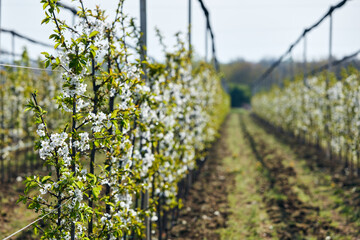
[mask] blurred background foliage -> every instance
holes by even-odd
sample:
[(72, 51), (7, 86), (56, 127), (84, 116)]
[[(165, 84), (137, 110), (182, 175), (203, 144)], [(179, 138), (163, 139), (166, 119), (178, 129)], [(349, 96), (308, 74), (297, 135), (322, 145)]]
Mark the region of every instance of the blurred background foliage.
[[(224, 74), (225, 79), (229, 87), (229, 91), (231, 98), (231, 107), (245, 107), (250, 104), (251, 92), (251, 84), (262, 75), (266, 70), (269, 67), (274, 63), (275, 59), (264, 59), (258, 62), (252, 62), (242, 59), (237, 59), (221, 65), (221, 70)], [(303, 74), (304, 66), (303, 62), (299, 61), (292, 61), (290, 58), (281, 63), (279, 67), (275, 69), (269, 78), (273, 78), (274, 82), (279, 82), (279, 80), (288, 79), (293, 79), (293, 77)], [(334, 67), (333, 71), (337, 76), (341, 76), (341, 70), (348, 67), (350, 65), (360, 70), (360, 60), (354, 59), (353, 60), (345, 62)], [(328, 60), (314, 60), (307, 63), (306, 68), (309, 72), (326, 64)], [(267, 79), (267, 81), (272, 81), (272, 79)]]

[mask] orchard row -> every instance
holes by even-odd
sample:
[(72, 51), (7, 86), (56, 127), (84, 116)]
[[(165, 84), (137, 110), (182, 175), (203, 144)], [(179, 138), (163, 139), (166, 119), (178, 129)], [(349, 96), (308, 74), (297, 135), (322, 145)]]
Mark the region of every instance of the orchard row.
[(299, 77), (292, 82), (285, 82), (283, 89), (275, 86), (268, 92), (263, 92), (256, 95), (252, 100), (252, 105), (256, 114), (273, 125), (304, 139), (315, 145), (319, 146), (326, 150), (330, 158), (339, 158), (343, 160), (344, 168), (346, 174), (358, 174), (360, 159), (360, 73), (356, 69), (350, 68), (347, 70), (343, 70), (340, 80), (332, 73), (324, 72), (320, 75), (308, 78), (304, 81), (303, 77)]
[[(37, 93), (32, 93), (26, 109), (33, 113), (35, 119), (36, 147), (40, 157), (51, 170), (48, 175), (27, 177), (25, 194), (20, 199), (44, 218), (45, 226), (35, 226), (43, 239), (118, 239), (128, 237), (144, 237), (147, 230), (154, 227), (165, 211), (181, 206), (181, 200), (178, 196), (178, 183), (197, 167), (195, 163), (205, 159), (207, 150), (216, 137), (217, 132), (229, 108), (229, 98), (222, 88), (220, 78), (211, 65), (204, 63), (193, 64), (181, 38), (177, 36), (177, 44), (173, 52), (168, 52), (164, 46), (165, 62), (158, 62), (147, 60), (141, 61), (141, 35), (133, 20), (123, 13), (124, 0), (119, 0), (114, 19), (110, 17), (100, 8), (88, 9), (81, 0), (77, 1), (80, 21), (71, 28), (62, 17), (62, 11), (55, 1), (42, 0), (45, 16), (43, 23), (54, 25), (54, 32), (50, 37), (60, 51), (54, 55), (45, 53), (45, 66), (60, 72), (57, 89), (49, 94), (45, 91), (51, 91), (46, 82), (39, 87)], [(136, 50), (128, 48), (128, 41), (136, 44)], [(52, 95), (47, 101), (41, 97)]]

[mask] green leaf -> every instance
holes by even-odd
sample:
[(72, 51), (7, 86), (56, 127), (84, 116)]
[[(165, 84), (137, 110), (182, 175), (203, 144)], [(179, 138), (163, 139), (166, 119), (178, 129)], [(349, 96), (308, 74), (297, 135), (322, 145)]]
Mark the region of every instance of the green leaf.
[(51, 176), (45, 176), (41, 179), (41, 183), (45, 183), (47, 180), (51, 178)]
[(33, 202), (29, 204), (28, 209), (35, 209), (37, 205), (35, 202)]
[[(19, 199), (16, 201), (16, 203), (22, 202), (21, 201), (24, 201), (24, 198), (25, 198), (25, 200), (26, 200), (26, 197), (23, 196), (23, 195), (19, 195)], [(26, 202), (26, 201), (25, 202)]]
[(50, 20), (50, 19), (51, 18), (47, 17), (43, 19), (41, 23), (41, 24), (45, 24), (43, 23), (47, 24)]
[(89, 38), (91, 38), (97, 35), (98, 34), (100, 33), (98, 31), (94, 31), (90, 33)]
[(95, 51), (99, 49), (95, 46), (93, 45), (90, 45), (90, 49), (94, 50)]
[(46, 61), (45, 62), (45, 68), (49, 67), (50, 63), (50, 61), (48, 60)]
[(92, 192), (95, 197), (98, 198), (99, 195), (101, 191), (102, 187), (103, 186), (99, 185), (97, 186), (93, 188), (92, 187)]
[(57, 49), (60, 44), (61, 43), (57, 43), (56, 45), (55, 43), (54, 49)]
[(45, 3), (43, 5), (43, 10), (45, 10), (45, 9), (49, 4), (46, 0), (46, 2), (41, 1), (41, 3)]

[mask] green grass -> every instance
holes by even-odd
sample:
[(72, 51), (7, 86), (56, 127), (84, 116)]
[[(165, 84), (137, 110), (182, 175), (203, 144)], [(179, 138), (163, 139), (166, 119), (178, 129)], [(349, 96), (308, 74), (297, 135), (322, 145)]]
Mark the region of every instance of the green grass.
[(227, 228), (219, 230), (222, 239), (226, 240), (247, 239), (276, 239), (276, 237), (262, 201), (262, 197), (258, 192), (258, 181), (261, 175), (255, 158), (253, 157), (252, 152), (246, 145), (240, 126), (239, 117), (238, 113), (244, 114), (246, 111), (242, 109), (236, 109), (230, 114), (226, 129), (228, 148), (231, 152), (232, 157), (228, 157), (223, 160), (225, 169), (229, 174), (233, 174), (235, 179), (235, 184), (232, 190), (228, 196), (231, 214), (227, 223)]

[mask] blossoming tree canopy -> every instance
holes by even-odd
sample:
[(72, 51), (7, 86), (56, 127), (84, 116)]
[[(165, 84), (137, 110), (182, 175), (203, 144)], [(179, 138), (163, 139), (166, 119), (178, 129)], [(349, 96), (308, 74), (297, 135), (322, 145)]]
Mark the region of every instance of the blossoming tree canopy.
[[(222, 88), (219, 77), (212, 67), (204, 62), (194, 69), (183, 44), (179, 37), (177, 49), (173, 52), (166, 53), (166, 63), (151, 62), (148, 58), (145, 64), (139, 60), (140, 46), (133, 50), (127, 47), (127, 40), (139, 42), (140, 34), (132, 19), (123, 12), (124, 0), (118, 2), (115, 19), (110, 19), (101, 8), (87, 9), (84, 2), (79, 0), (79, 22), (73, 27), (68, 26), (62, 16), (62, 9), (53, 1), (42, 0), (45, 13), (44, 23), (54, 25), (54, 32), (50, 37), (61, 51), (54, 56), (44, 52), (46, 66), (62, 71), (60, 87), (55, 95), (56, 106), (61, 113), (60, 121), (55, 124), (49, 124), (53, 116), (48, 114), (45, 107), (38, 99), (42, 93), (33, 94), (27, 106), (35, 115), (37, 139), (36, 148), (39, 152), (40, 157), (51, 170), (48, 175), (37, 175), (27, 178), (25, 194), (20, 199), (43, 216), (47, 224), (42, 230), (42, 239), (97, 239), (102, 238), (117, 239), (130, 234), (140, 236), (144, 235), (145, 219), (149, 217), (152, 221), (157, 222), (160, 198), (167, 208), (178, 206), (180, 201), (177, 197), (179, 183), (191, 169), (196, 168), (196, 161), (203, 160), (210, 143), (215, 139), (217, 131), (229, 108), (229, 100)], [(149, 207), (141, 203), (145, 192), (149, 192)], [(144, 70), (147, 74), (147, 80), (143, 79)], [(34, 188), (39, 191), (29, 191)]]

